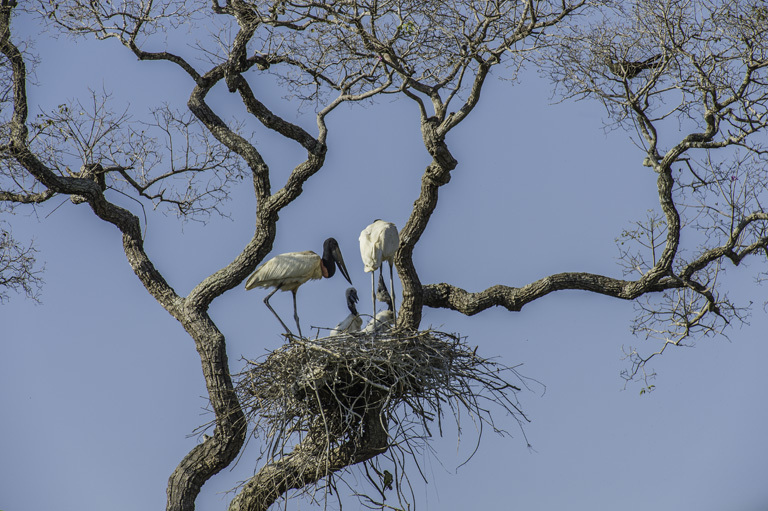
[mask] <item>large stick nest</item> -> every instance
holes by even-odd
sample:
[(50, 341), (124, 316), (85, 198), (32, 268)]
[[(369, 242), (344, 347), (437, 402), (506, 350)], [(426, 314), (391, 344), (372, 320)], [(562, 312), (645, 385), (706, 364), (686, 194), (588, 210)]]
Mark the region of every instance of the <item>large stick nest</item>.
[[(492, 409), (513, 417), (520, 424), (527, 420), (517, 404), (516, 393), (520, 388), (506, 380), (513, 377), (518, 383), (525, 383), (515, 369), (481, 357), (459, 336), (430, 330), (407, 334), (392, 332), (372, 336), (348, 334), (318, 339), (295, 339), (258, 361), (248, 361), (245, 371), (238, 376), (237, 390), (255, 437), (260, 437), (263, 457), (268, 462), (280, 458), (301, 442), (303, 449), (311, 448), (319, 458), (344, 443), (348, 445), (364, 435), (367, 417), (374, 415), (380, 419), (388, 434), (387, 458), (394, 463), (398, 493), (405, 474), (405, 458), (414, 459), (432, 433), (430, 426), (437, 425), (441, 434), (446, 409), (450, 411), (461, 431), (460, 417), (467, 415), (481, 428), (489, 424), (498, 433), (507, 433), (495, 425)], [(383, 497), (383, 487), (379, 484), (385, 471), (379, 470), (375, 461), (364, 466), (366, 473)], [(369, 464), (378, 477), (372, 477), (368, 469)]]

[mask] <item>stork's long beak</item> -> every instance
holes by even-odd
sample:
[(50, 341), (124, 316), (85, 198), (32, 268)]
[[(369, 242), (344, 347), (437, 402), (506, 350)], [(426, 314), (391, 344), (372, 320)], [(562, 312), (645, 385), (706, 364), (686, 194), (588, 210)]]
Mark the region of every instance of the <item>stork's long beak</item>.
[(342, 274), (348, 282), (352, 285), (352, 281), (351, 280), (347, 269), (344, 262), (342, 254), (338, 246), (332, 250), (332, 255), (340, 270)]

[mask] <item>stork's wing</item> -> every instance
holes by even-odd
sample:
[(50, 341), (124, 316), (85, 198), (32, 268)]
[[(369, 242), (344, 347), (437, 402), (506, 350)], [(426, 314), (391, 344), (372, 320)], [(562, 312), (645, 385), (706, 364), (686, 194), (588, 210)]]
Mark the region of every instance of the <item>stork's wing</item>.
[(372, 236), (373, 229), (375, 224), (371, 224), (362, 231), (359, 238), (361, 257), (364, 264), (364, 272), (371, 272), (378, 268), (381, 260), (380, 255), (380, 248), (378, 251), (378, 258), (377, 255), (377, 249), (375, 240)]
[(305, 282), (311, 279), (318, 279), (322, 277), (321, 258), (315, 253), (310, 251), (279, 254), (258, 267), (246, 282), (246, 289), (251, 289), (255, 287), (278, 287), (282, 290), (292, 290), (297, 288)]
[(399, 247), (399, 237), (397, 229), (395, 225), (389, 222), (377, 220), (362, 231), (359, 238), (361, 255), (365, 268), (365, 272), (371, 272), (378, 268), (383, 260), (390, 260)]
[(357, 332), (361, 330), (362, 324), (362, 319), (359, 315), (351, 314), (332, 329), (329, 336), (335, 336), (345, 332)]
[(399, 235), (396, 226), (392, 223), (388, 223), (384, 222), (385, 225), (382, 228), (382, 256), (384, 260), (391, 260), (395, 253), (399, 247)]
[(392, 310), (385, 310), (378, 313), (377, 312), (375, 322), (372, 318), (362, 331), (362, 332), (367, 334), (374, 333), (378, 333), (390, 330), (394, 323), (395, 318)]

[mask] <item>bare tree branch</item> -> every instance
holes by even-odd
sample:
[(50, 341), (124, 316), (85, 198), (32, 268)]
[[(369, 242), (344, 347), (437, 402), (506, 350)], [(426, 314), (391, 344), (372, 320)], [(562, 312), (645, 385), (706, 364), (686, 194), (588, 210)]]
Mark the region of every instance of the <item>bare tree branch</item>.
[(29, 298), (38, 302), (42, 285), (42, 279), (41, 275), (43, 270), (37, 267), (36, 256), (37, 251), (31, 242), (26, 246), (18, 243), (13, 237), (10, 228), (5, 228), (4, 222), (0, 222), (0, 305), (10, 299), (9, 291), (22, 292)]

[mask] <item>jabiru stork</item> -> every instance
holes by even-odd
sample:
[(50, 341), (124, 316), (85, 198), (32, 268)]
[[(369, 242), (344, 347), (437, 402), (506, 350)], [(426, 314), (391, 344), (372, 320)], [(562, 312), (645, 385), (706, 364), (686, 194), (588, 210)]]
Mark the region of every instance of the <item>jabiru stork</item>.
[(395, 314), (394, 300), (393, 263), (394, 254), (399, 247), (399, 236), (396, 226), (392, 223), (377, 219), (363, 230), (359, 237), (361, 255), (364, 265), (364, 272), (371, 272), (371, 281), (373, 308), (373, 318), (376, 319), (376, 291), (374, 274), (376, 269), (380, 269), (380, 277), (383, 271), (382, 265), (385, 260), (389, 263), (390, 271), (390, 286), (392, 290), (392, 304), (393, 318)]
[(294, 311), (294, 318), (301, 338), (302, 336), (299, 317), (297, 311), (296, 296), (298, 288), (309, 280), (332, 277), (335, 273), (337, 264), (342, 274), (348, 282), (352, 284), (337, 241), (333, 238), (327, 238), (323, 245), (323, 253), (322, 257), (312, 251), (294, 252), (286, 253), (275, 256), (257, 268), (247, 280), (245, 285), (246, 291), (258, 287), (275, 288), (264, 298), (264, 303), (275, 316), (289, 335), (293, 335), (286, 325), (274, 310), (269, 303), (269, 299), (279, 290), (292, 292)]

